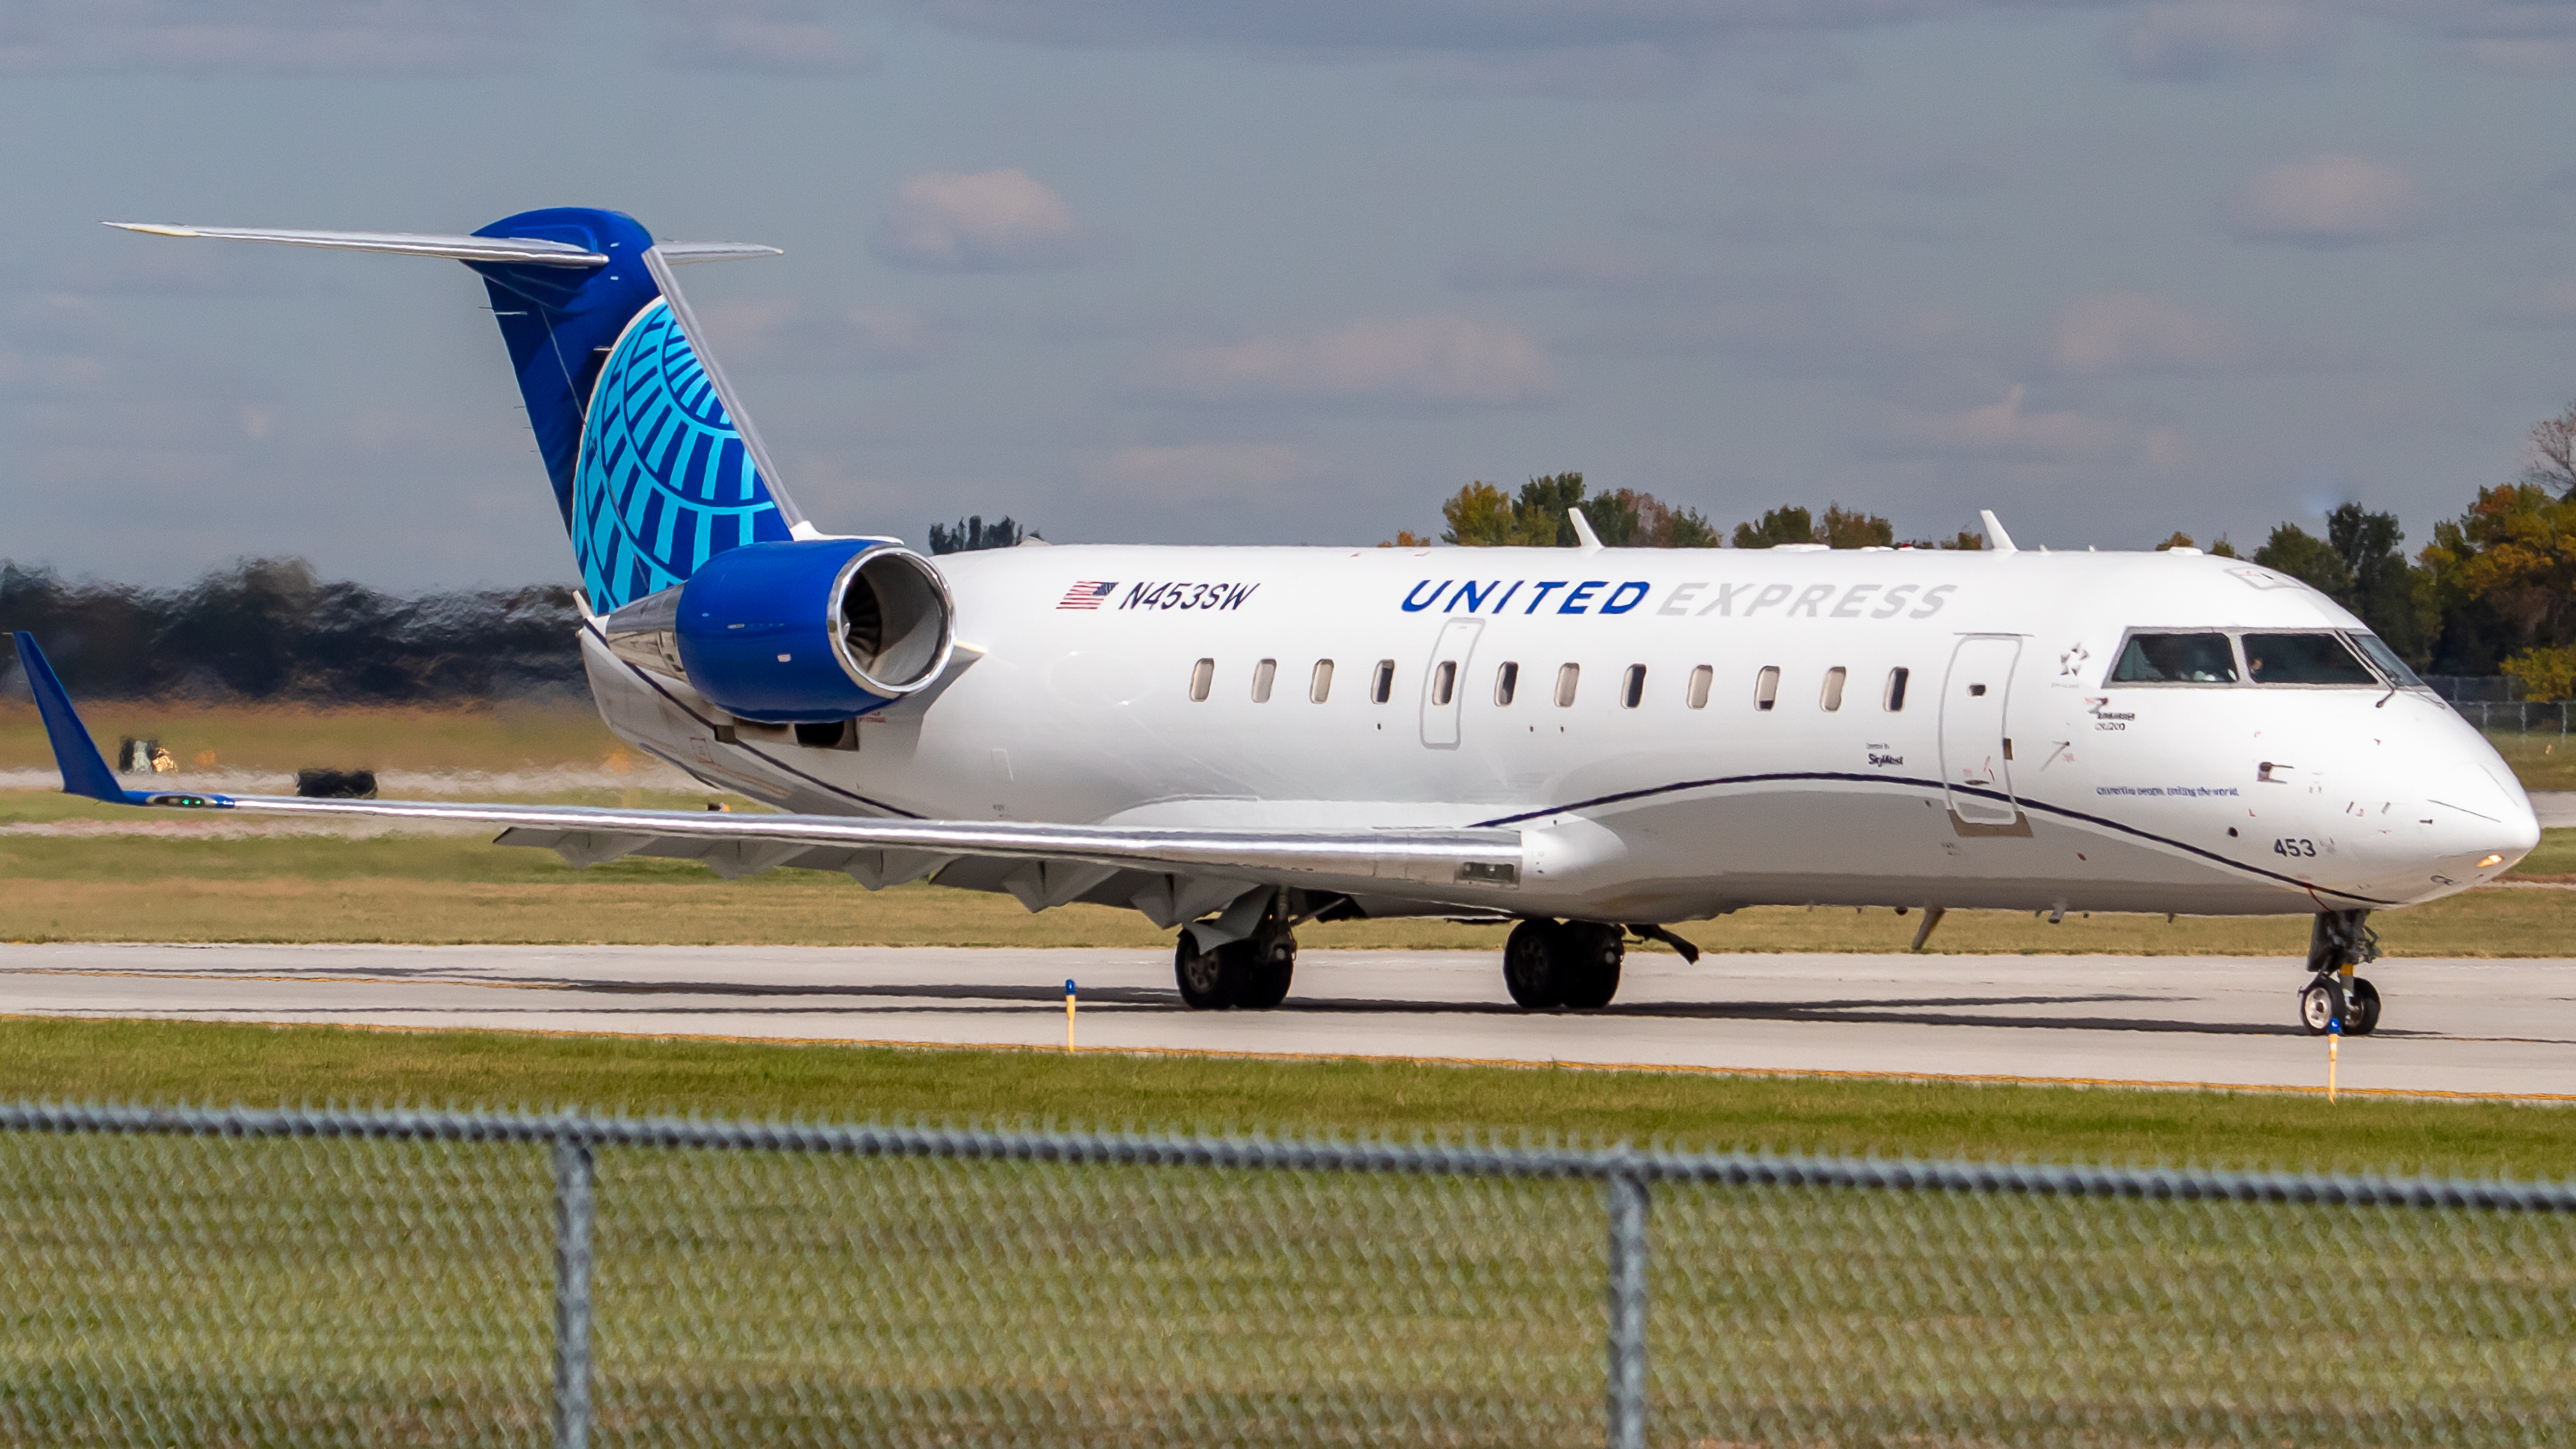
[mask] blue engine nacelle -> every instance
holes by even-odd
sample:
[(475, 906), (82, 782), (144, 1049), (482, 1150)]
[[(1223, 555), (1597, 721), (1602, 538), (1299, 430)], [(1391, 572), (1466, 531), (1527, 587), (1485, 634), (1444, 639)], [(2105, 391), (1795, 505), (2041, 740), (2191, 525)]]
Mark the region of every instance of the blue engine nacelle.
[(940, 676), (952, 653), (953, 604), (936, 570), (921, 556), (881, 539), (823, 539), (749, 544), (716, 554), (681, 585), (635, 601), (601, 620), (610, 649), (633, 663), (682, 678), (709, 702), (740, 719), (776, 724), (828, 722), (861, 716), (925, 687)]

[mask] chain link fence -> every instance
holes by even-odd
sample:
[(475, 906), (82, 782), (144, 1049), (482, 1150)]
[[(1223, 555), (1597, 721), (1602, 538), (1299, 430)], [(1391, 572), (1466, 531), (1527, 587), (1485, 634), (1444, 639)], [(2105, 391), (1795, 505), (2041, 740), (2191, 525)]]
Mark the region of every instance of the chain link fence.
[(0, 1443), (73, 1445), (1854, 1445), (2569, 1444), (2576, 1434), (2576, 1188), (2495, 1183), (1588, 1151), (403, 1112), (192, 1110), (22, 1105), (0, 1111)]
[(2563, 740), (2576, 720), (2576, 705), (2566, 701), (2529, 701), (2489, 702), (2455, 702), (2452, 707), (2482, 732), (2492, 737), (2554, 736)]

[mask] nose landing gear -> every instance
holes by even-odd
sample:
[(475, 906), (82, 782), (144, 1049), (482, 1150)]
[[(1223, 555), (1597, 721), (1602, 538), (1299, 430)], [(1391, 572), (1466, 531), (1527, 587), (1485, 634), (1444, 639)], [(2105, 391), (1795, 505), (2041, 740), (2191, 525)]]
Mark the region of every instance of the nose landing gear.
[(2367, 1035), (2375, 1030), (2381, 1015), (2381, 999), (2373, 983), (2354, 974), (2357, 966), (2380, 957), (2375, 935), (2366, 925), (2367, 910), (2320, 912), (2314, 919), (2308, 962), (2313, 977), (2299, 994), (2299, 1019), (2310, 1035), (2325, 1035), (2339, 1021), (2344, 1035)]

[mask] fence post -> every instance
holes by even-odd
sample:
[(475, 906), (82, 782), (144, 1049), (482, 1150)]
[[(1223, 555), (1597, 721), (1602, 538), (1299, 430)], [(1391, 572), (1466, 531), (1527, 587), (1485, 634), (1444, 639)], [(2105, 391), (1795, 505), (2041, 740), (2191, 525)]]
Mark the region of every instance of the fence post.
[(1607, 1179), (1609, 1217), (1607, 1443), (1610, 1449), (1644, 1449), (1646, 1427), (1646, 1344), (1648, 1317), (1647, 1238), (1648, 1187), (1644, 1176), (1630, 1167), (1614, 1168)]
[(591, 1375), (590, 1346), (595, 1165), (591, 1146), (586, 1142), (567, 1135), (554, 1141), (556, 1252), (554, 1417), (554, 1449), (586, 1449), (591, 1417)]

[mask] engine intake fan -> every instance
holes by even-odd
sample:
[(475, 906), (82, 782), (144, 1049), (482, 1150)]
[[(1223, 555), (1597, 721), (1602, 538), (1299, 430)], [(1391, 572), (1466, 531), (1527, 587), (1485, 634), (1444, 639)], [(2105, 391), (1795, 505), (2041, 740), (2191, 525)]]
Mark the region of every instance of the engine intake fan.
[(681, 679), (711, 703), (740, 719), (783, 724), (841, 720), (868, 713), (929, 685), (941, 675), (952, 653), (954, 605), (935, 567), (912, 551), (879, 539), (829, 539), (749, 544), (717, 554), (684, 583), (630, 603), (600, 621), (611, 651), (642, 668)]

